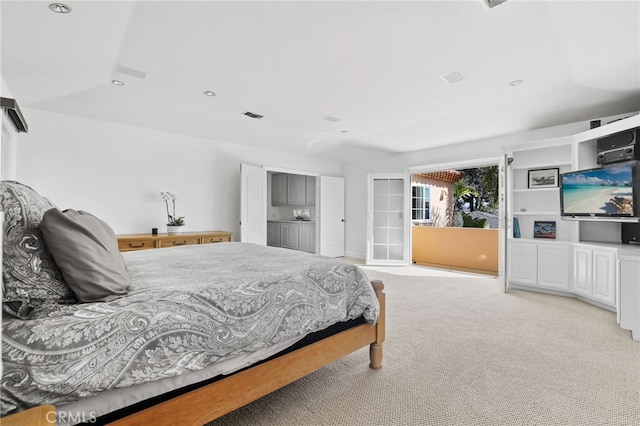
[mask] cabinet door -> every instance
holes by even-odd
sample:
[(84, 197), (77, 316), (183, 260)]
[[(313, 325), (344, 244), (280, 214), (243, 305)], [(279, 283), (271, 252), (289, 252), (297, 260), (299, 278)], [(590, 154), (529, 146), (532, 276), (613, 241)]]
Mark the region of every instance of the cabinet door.
[(624, 259), (620, 261), (620, 304), (619, 308), (620, 318), (620, 328), (632, 330), (632, 336), (634, 340), (640, 340), (640, 259), (636, 260), (630, 260)]
[(289, 248), (289, 242), (290, 226), (291, 225), (282, 223), (280, 226), (280, 235), (281, 247), (288, 248)]
[(301, 227), (297, 224), (290, 224), (288, 225), (287, 225), (289, 229), (288, 236), (288, 248), (294, 249), (297, 250), (299, 249), (299, 227)]
[(538, 245), (538, 285), (558, 289), (569, 289), (571, 278), (572, 261), (571, 250), (571, 246), (559, 243), (545, 245)]
[(308, 224), (298, 224), (299, 232), (299, 250), (315, 253), (315, 229), (314, 225)]
[(592, 260), (592, 250), (580, 247), (575, 247), (573, 256), (574, 262), (574, 277), (573, 275), (574, 291), (577, 293), (588, 296), (592, 296), (593, 292), (593, 278), (592, 271), (593, 273)]
[(272, 246), (279, 247), (281, 244), (281, 236), (280, 223), (276, 222), (269, 222), (267, 225), (267, 245)]
[(614, 306), (616, 302), (615, 294), (616, 272), (616, 252), (594, 249), (593, 252), (593, 297), (606, 303)]
[(302, 205), (306, 204), (306, 183), (304, 175), (297, 175), (291, 174), (287, 176), (287, 203), (295, 205)]
[(274, 206), (287, 205), (287, 174), (273, 174), (272, 177), (272, 205)]
[(511, 282), (530, 285), (537, 285), (537, 245), (528, 243), (517, 243), (513, 242), (510, 244), (509, 269), (509, 278)]
[(306, 204), (309, 205), (313, 205), (315, 204), (316, 192), (316, 177), (312, 176), (306, 176), (305, 178), (306, 190)]

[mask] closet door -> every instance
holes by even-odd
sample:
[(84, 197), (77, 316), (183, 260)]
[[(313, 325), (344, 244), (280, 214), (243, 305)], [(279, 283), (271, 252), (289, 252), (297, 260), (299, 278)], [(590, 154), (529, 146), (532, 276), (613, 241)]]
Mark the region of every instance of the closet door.
[(368, 179), (368, 208), (366, 265), (410, 265), (411, 229), (409, 217), (405, 212), (411, 212), (409, 204), (410, 198), (409, 177), (404, 174), (395, 175), (383, 174), (369, 174)]

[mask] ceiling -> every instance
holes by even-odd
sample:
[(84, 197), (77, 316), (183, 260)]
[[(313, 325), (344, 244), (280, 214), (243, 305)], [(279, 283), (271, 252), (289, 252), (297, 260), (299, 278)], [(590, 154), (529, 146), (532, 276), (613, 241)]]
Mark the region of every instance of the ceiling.
[[(221, 141), (345, 161), (353, 161), (525, 131), (640, 109), (640, 1), (538, 1), (510, 0), (489, 10), (480, 0), (400, 2), (322, 1), (248, 1), (69, 1), (71, 14), (56, 14), (48, 9), (49, 1), (1, 1), (1, 74), (21, 106)], [(452, 85), (440, 76), (461, 70), (468, 78)], [(144, 80), (116, 70), (119, 65), (148, 74)], [(242, 114), (248, 111), (265, 116), (254, 120)], [(125, 82), (125, 86), (112, 85), (113, 78)], [(524, 80), (520, 86), (508, 85), (512, 80)], [(215, 97), (204, 96), (206, 89), (216, 93)]]

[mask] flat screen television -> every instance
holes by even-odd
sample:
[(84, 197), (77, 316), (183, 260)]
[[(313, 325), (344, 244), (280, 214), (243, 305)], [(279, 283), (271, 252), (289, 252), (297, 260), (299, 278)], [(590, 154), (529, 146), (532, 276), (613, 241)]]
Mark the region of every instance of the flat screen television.
[(630, 220), (637, 220), (640, 216), (639, 212), (640, 184), (640, 161), (627, 162), (605, 165), (598, 168), (561, 173), (559, 178), (561, 214), (564, 218), (586, 219), (591, 218), (606, 218), (623, 221)]

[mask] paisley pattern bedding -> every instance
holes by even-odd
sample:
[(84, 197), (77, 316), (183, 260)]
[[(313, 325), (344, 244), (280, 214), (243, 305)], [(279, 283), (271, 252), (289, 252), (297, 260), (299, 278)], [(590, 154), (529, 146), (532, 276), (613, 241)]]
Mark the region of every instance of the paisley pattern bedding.
[(104, 391), (153, 381), (200, 369), (224, 359), (252, 352), (268, 345), (323, 329), (334, 323), (364, 316), (369, 323), (375, 323), (379, 312), (378, 302), (369, 281), (359, 268), (336, 259), (316, 256), (301, 252), (244, 243), (219, 243), (123, 253), (131, 275), (133, 288), (127, 296), (108, 302), (77, 304), (45, 304), (31, 311), (27, 320), (4, 318), (2, 351), (3, 365), (1, 415), (43, 403), (56, 404), (72, 401)]

